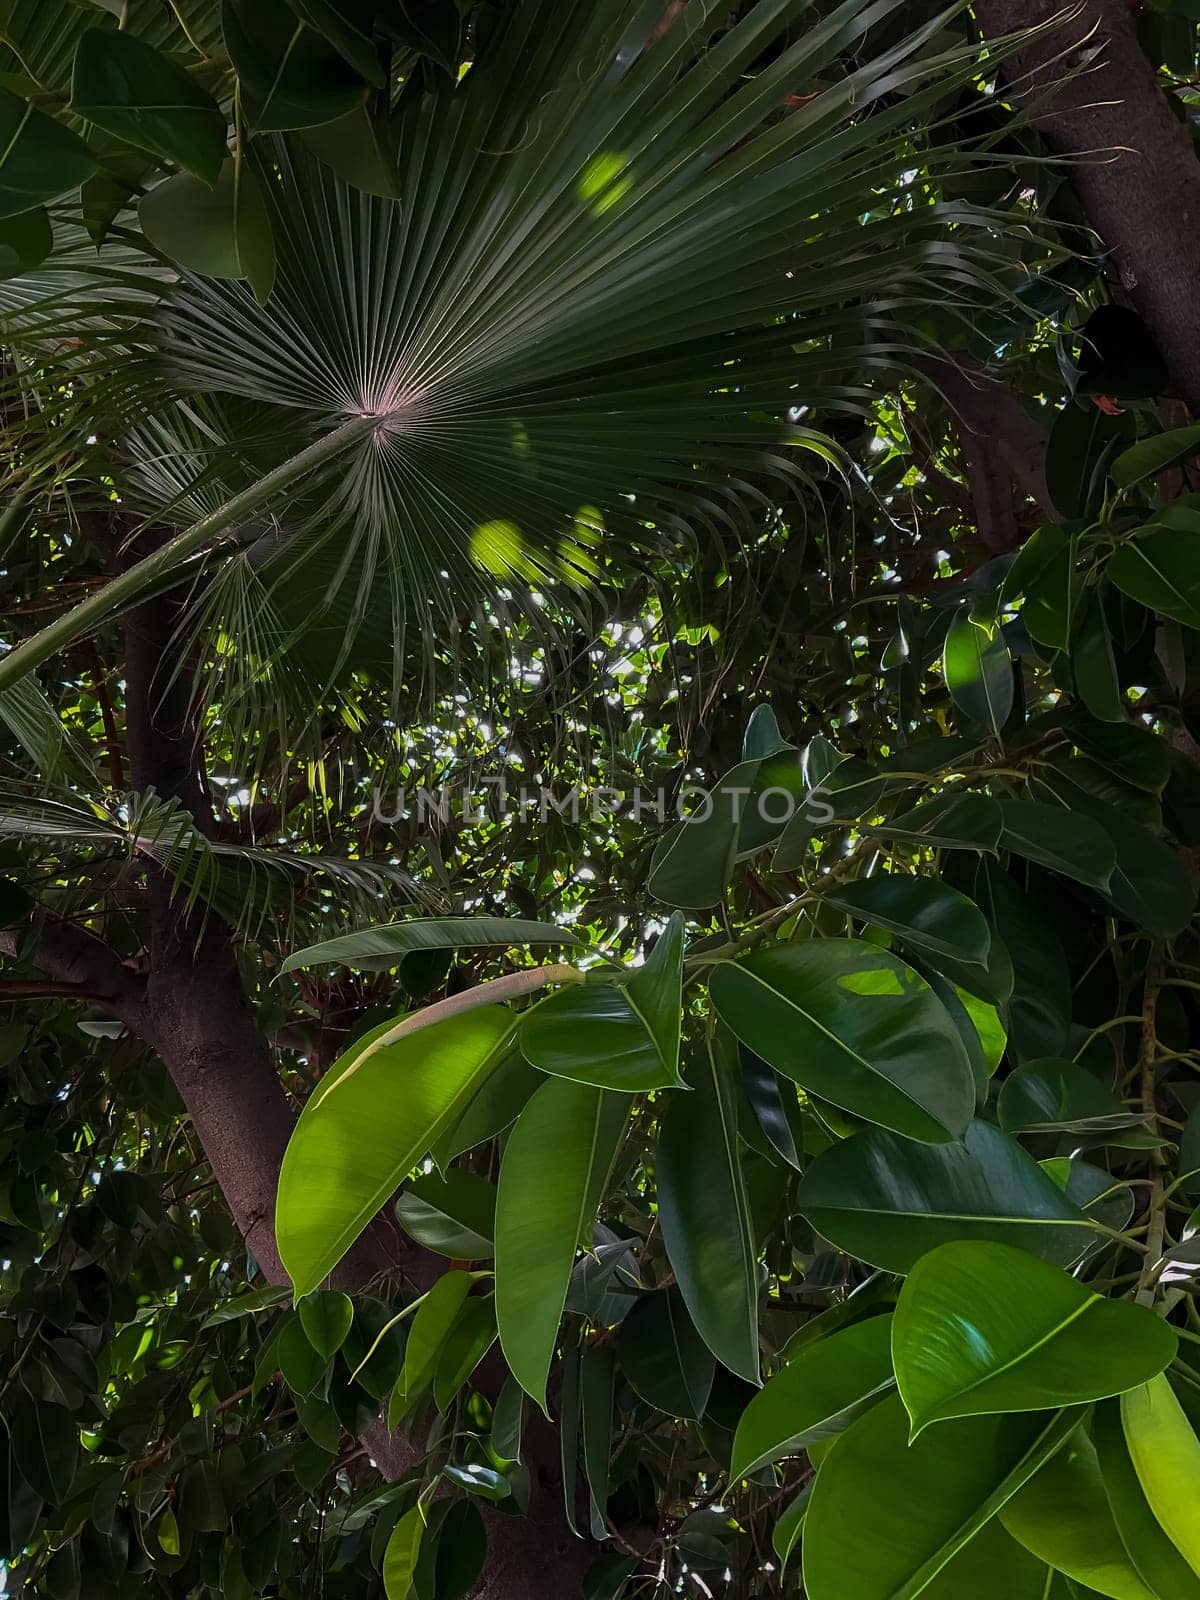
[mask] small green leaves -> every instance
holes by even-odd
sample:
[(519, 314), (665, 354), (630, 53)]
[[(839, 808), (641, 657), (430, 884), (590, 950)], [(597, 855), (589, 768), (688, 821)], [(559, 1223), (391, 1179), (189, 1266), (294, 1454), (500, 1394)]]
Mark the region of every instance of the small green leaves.
[(0, 219), (16, 216), (78, 188), (95, 171), (95, 162), (86, 144), (76, 134), (6, 89), (0, 88)]
[(1012, 660), (997, 617), (977, 608), (963, 607), (954, 615), (946, 640), (944, 662), (946, 684), (955, 706), (971, 722), (997, 739), (1012, 710), (1014, 691)]
[(483, 1008), (448, 1019), (364, 1057), (372, 1035), (353, 1046), (328, 1072), (306, 1106), (285, 1153), (276, 1205), (276, 1233), (282, 1258), (301, 1298), (319, 1286), (365, 1226), (445, 1129), (452, 1126), (503, 1055), (512, 1031), (512, 1019), (505, 1011)]
[(804, 944), (772, 946), (717, 968), (711, 980), (711, 999), (720, 1017), (747, 1046), (777, 1070), (841, 1108), (916, 1139), (939, 1141), (962, 1135), (974, 1111), (975, 1093), (968, 1056), (955, 1026), (926, 983), (912, 969), (891, 954), (861, 940), (825, 938)]
[(550, 1079), (533, 1096), (519, 1118), (504, 1151), (497, 1197), (495, 1246), (497, 1314), (502, 1347), (512, 1373), (531, 1396), (544, 1410), (546, 1384), (572, 1271), (579, 1246), (590, 1247), (597, 1210), (628, 1119), (630, 1104), (627, 1097), (561, 1079)]
[(736, 1374), (756, 1384), (759, 1377), (758, 1328), (758, 1278), (753, 1231), (739, 1148), (733, 1069), (726, 1053), (711, 1044), (689, 1072), (693, 1093), (673, 1093), (661, 1119), (656, 1164), (659, 1219), (667, 1254), (692, 1320), (713, 1355)]
[(918, 1260), (904, 1285), (893, 1320), (892, 1348), (897, 1382), (916, 1435), (931, 1424), (954, 1417), (997, 1412), (1043, 1410), (1105, 1398), (1145, 1383), (1172, 1362), (1178, 1342), (1172, 1329), (1145, 1307), (1100, 1298), (1060, 1269), (1006, 1244), (952, 1241)]
[(217, 181), (226, 153), (226, 120), (216, 101), (187, 71), (130, 32), (105, 28), (90, 28), (81, 36), (74, 58), (71, 109), (78, 115), (141, 150), (176, 164), (211, 185)]
[(854, 1419), (894, 1387), (891, 1346), (891, 1317), (873, 1317), (836, 1332), (806, 1347), (750, 1401), (737, 1426), (730, 1472), (731, 1480), (739, 1479), (816, 1441), (832, 1438), (847, 1428)]
[(622, 1092), (648, 1091), (680, 1084), (679, 1068), (684, 928), (682, 915), (674, 913), (647, 960), (624, 983), (594, 982), (567, 986), (529, 1010), (522, 1019), (519, 1036), (521, 1050), (530, 1063), (545, 1073)]
[(1094, 1239), (1086, 1218), (1016, 1142), (983, 1121), (974, 1122), (961, 1143), (934, 1145), (907, 1140), (882, 1129), (869, 1129), (829, 1149), (812, 1163), (799, 1186), (796, 1204), (818, 1232), (858, 1258), (893, 1272), (907, 1273), (925, 1252), (954, 1239), (980, 1239), (1012, 1244), (1051, 1260), (1070, 1262)]
[(260, 304), (268, 300), (275, 278), (275, 248), (270, 222), (258, 180), (245, 164), (232, 157), (225, 159), (213, 188), (188, 173), (175, 174), (149, 191), (139, 203), (139, 220), (148, 240), (166, 256), (199, 275), (248, 280)]

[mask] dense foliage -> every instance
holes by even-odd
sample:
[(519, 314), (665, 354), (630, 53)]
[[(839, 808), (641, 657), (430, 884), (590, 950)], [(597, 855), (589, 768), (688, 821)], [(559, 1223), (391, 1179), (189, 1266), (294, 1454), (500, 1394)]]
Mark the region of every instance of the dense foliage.
[[(1194, 1600), (1200, 1593), (1200, 1106), (1196, 900), (1200, 434), (1031, 121), (1008, 103), (972, 16), (894, 3), (268, 0), (104, 5), (0, 3), (0, 317), (4, 347), (0, 855), (0, 1547), (11, 1591), (71, 1596), (516, 1596), (1075, 1600)], [(1196, 26), (1179, 7), (1142, 22), (1143, 46), (1187, 87)]]

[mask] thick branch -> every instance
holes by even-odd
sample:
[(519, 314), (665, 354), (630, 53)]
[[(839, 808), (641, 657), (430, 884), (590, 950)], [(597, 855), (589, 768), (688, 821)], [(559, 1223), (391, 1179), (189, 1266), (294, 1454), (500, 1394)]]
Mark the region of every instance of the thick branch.
[[(25, 924), (0, 930), (0, 952), (12, 957), (28, 954), (28, 959), (52, 981), (58, 992), (97, 1002), (139, 1034), (147, 1027), (145, 981), (128, 968), (104, 942), (86, 930), (41, 911), (35, 917), (33, 945), (28, 944)], [(7, 986), (8, 995), (16, 997), (19, 988), (29, 993), (34, 986), (45, 992), (48, 985), (27, 985), (13, 979)]]
[(1067, 11), (1060, 0), (977, 0), (975, 10), (985, 34), (993, 38), (1049, 23), (1007, 67), (1006, 75), (1054, 153), (1072, 159), (1068, 174), (1088, 220), (1111, 255), (1127, 298), (1144, 318), (1169, 367), (1178, 392), (1194, 412), (1200, 410), (1200, 176), (1188, 122), (1175, 116), (1136, 35), (1134, 9), (1124, 0), (1087, 0)]

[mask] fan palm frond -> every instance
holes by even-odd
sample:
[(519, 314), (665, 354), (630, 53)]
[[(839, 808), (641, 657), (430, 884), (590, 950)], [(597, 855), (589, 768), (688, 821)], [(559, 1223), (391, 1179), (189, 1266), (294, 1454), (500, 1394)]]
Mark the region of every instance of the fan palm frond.
[[(224, 515), (203, 519), (80, 611), (74, 627), (139, 594), (139, 585), (239, 534), (268, 505), (274, 524), (254, 561), (278, 615), (318, 621), (338, 603), (341, 665), (371, 613), (386, 613), (396, 676), (403, 675), (406, 635), (437, 639), (477, 593), (588, 581), (626, 544), (733, 522), (744, 512), (746, 485), (769, 498), (813, 461), (837, 459), (828, 441), (801, 420), (805, 408), (855, 407), (926, 338), (917, 325), (930, 306), (968, 319), (979, 295), (1004, 298), (1007, 266), (996, 216), (939, 201), (934, 174), (988, 155), (963, 144), (961, 109), (939, 145), (939, 115), (980, 70), (973, 47), (937, 50), (941, 16), (904, 32), (902, 0), (849, 0), (814, 19), (805, 0), (692, 0), (664, 11), (661, 0), (598, 0), (586, 7), (535, 0), (505, 9), (484, 57), (452, 92), (410, 100), (402, 111), (398, 202), (347, 187), (299, 145), (280, 138), (262, 158), (280, 269), (265, 306), (241, 284), (184, 275), (159, 327), (160, 360), (176, 393), (233, 397), (292, 414), (295, 451)], [(0, 665), (0, 683), (46, 651), (33, 640)]]
[(400, 900), (429, 907), (435, 902), (407, 873), (390, 863), (358, 860), (214, 840), (206, 837), (179, 803), (150, 792), (129, 795), (116, 811), (75, 799), (30, 796), (13, 792), (0, 793), (0, 837), (39, 840), (58, 849), (94, 849), (154, 863), (169, 878), (174, 894), (185, 910), (196, 913), (200, 927), (211, 913), (219, 917), (244, 941), (264, 942), (269, 936), (284, 948), (300, 929), (332, 923), (341, 926), (378, 918), (380, 906)]

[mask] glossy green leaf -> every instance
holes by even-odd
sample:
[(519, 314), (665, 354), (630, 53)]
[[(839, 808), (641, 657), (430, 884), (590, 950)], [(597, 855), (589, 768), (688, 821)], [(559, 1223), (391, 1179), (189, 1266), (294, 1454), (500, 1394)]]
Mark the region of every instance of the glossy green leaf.
[(461, 1260), (490, 1259), (494, 1251), (496, 1188), (480, 1175), (460, 1168), (450, 1168), (443, 1178), (432, 1172), (415, 1178), (395, 1202), (395, 1213), (402, 1227), (417, 1243), (442, 1255)]
[(1101, 826), (1061, 806), (1026, 800), (997, 800), (1001, 816), (1000, 846), (1072, 879), (1102, 889), (1108, 889), (1115, 864), (1115, 855), (1111, 840)]
[(96, 164), (86, 144), (72, 131), (8, 90), (0, 87), (0, 219), (16, 216), (78, 188), (94, 172)]
[(231, 157), (224, 161), (214, 187), (187, 173), (178, 173), (152, 188), (139, 203), (139, 222), (148, 240), (166, 257), (203, 276), (248, 280), (259, 302), (266, 303), (275, 278), (275, 248), (271, 225), (259, 183), (254, 173)]
[(226, 119), (215, 99), (183, 68), (129, 31), (92, 27), (82, 35), (75, 53), (71, 92), (71, 109), (79, 116), (141, 150), (174, 163), (211, 185), (216, 182), (226, 155)]
[(1200, 425), (1193, 424), (1165, 431), (1140, 440), (1121, 453), (1113, 462), (1110, 475), (1117, 486), (1123, 489), (1131, 487), (1144, 479), (1164, 471), (1196, 454), (1200, 449)]
[(435, 1403), (439, 1411), (447, 1411), (455, 1397), (494, 1344), (497, 1336), (495, 1297), (490, 1295), (468, 1297), (445, 1339), (437, 1360), (432, 1382)]
[(966, 896), (936, 879), (883, 872), (824, 890), (822, 901), (874, 926), (885, 928), (915, 947), (956, 958), (969, 964), (985, 966), (990, 949), (991, 931), (982, 913)]
[(300, 1321), (310, 1344), (327, 1362), (342, 1347), (351, 1329), (354, 1318), (354, 1307), (348, 1296), (337, 1291), (317, 1291), (301, 1301), (298, 1307)]
[(527, 1060), (544, 1073), (607, 1089), (630, 1093), (665, 1088), (679, 1083), (679, 1054), (682, 1007), (683, 917), (674, 913), (644, 964), (622, 982), (599, 981), (568, 985), (523, 1013), (519, 1034), (520, 1046)]
[(574, 933), (555, 924), (490, 916), (453, 918), (419, 918), (362, 929), (291, 953), (280, 967), (281, 975), (299, 969), (327, 963), (347, 966), (355, 970), (385, 970), (398, 965), (403, 956), (414, 951), (453, 949), (506, 948), (517, 945), (578, 946), (580, 941)]
[(379, 1209), (445, 1130), (453, 1125), (508, 1046), (514, 1022), (506, 1011), (480, 1007), (408, 1036), (362, 1059), (372, 1035), (356, 1043), (327, 1073), (305, 1107), (285, 1153), (276, 1201), (276, 1233), (281, 1257), (301, 1297), (317, 1288)]
[(236, 71), (247, 119), (255, 132), (306, 128), (339, 119), (365, 100), (367, 85), (338, 49), (332, 48), (323, 36), (306, 25), (285, 0), (222, 0), (221, 13), (225, 46)]
[(1063, 1580), (1009, 1535), (998, 1518), (991, 1518), (921, 1592), (925, 1600), (1077, 1600), (1068, 1594)]
[(953, 1417), (998, 1412), (1043, 1410), (1107, 1398), (1146, 1382), (1173, 1361), (1178, 1342), (1173, 1330), (1147, 1308), (1098, 1296), (1064, 1271), (1012, 1246), (981, 1241), (945, 1243), (917, 1261), (905, 1282), (893, 1317), (892, 1352), (898, 1386), (916, 1435), (931, 1424)]
[(891, 1316), (881, 1316), (854, 1323), (804, 1348), (751, 1399), (737, 1426), (730, 1470), (731, 1479), (745, 1478), (763, 1466), (798, 1452), (812, 1442), (835, 1437), (860, 1415), (894, 1388), (891, 1346)]
[(1087, 1069), (1071, 1061), (1052, 1058), (1027, 1062), (1009, 1075), (1000, 1090), (996, 1106), (999, 1123), (1006, 1131), (1059, 1130), (1075, 1132), (1095, 1132), (1134, 1125), (1144, 1120), (1144, 1114), (1133, 1113)]
[(997, 738), (1012, 710), (1014, 691), (1012, 660), (998, 618), (975, 613), (968, 607), (963, 607), (954, 615), (946, 640), (944, 660), (945, 680), (954, 705), (970, 721)]
[(937, 1141), (960, 1136), (974, 1112), (975, 1094), (969, 1059), (955, 1026), (928, 986), (909, 966), (887, 952), (858, 939), (822, 939), (803, 944), (771, 946), (716, 968), (709, 985), (716, 1012), (741, 1041), (780, 1072), (843, 1109), (917, 1139)]
[(1200, 1441), (1165, 1377), (1161, 1376), (1121, 1396), (1120, 1409), (1125, 1441), (1142, 1490), (1154, 1516), (1195, 1573), (1200, 1574), (1200, 1520), (1195, 1513), (1200, 1501)]
[(53, 248), (53, 231), (47, 212), (39, 207), (0, 220), (0, 281), (21, 276), (34, 270), (49, 256)]
[(1041, 1560), (1111, 1600), (1156, 1600), (1130, 1562), (1110, 1511), (1094, 1447), (1082, 1429), (1077, 1429), (1065, 1448), (1046, 1463), (1029, 1483), (1000, 1510), (1000, 1517), (1008, 1533)]
[(577, 1251), (590, 1246), (596, 1215), (630, 1112), (628, 1097), (557, 1078), (546, 1081), (525, 1107), (505, 1147), (498, 1185), (495, 1238), (496, 1300), (501, 1343), (511, 1371), (530, 1396), (545, 1410), (546, 1383)]
[(474, 1280), (472, 1273), (453, 1270), (440, 1275), (423, 1298), (413, 1318), (405, 1349), (404, 1364), (389, 1406), (389, 1425), (394, 1428), (432, 1382), (451, 1332), (460, 1316)]
[(1097, 1407), (1093, 1418), (1092, 1433), (1106, 1496), (1116, 1527), (1131, 1562), (1143, 1582), (1158, 1596), (1170, 1596), (1174, 1600), (1200, 1600), (1200, 1578), (1177, 1550), (1154, 1515), (1142, 1489), (1125, 1442), (1119, 1402), (1114, 1400)]
[(779, 1514), (772, 1532), (772, 1547), (779, 1560), (781, 1573), (785, 1573), (795, 1549), (801, 1538), (809, 1504), (814, 1480), (810, 1480), (783, 1511)]
[(805, 1591), (810, 1600), (913, 1600), (1037, 1470), (1061, 1448), (1078, 1421), (1076, 1413), (1009, 1417), (975, 1417), (951, 1421), (908, 1444), (906, 1414), (898, 1396), (892, 1395), (861, 1416), (837, 1443), (820, 1468), (806, 1517), (802, 1550)]
[(1171, 528), (1153, 528), (1136, 535), (1121, 544), (1107, 565), (1106, 572), (1109, 579), (1118, 589), (1162, 616), (1170, 618), (1190, 628), (1200, 628), (1200, 535)]
[(692, 1092), (673, 1091), (661, 1115), (656, 1161), (658, 1217), (668, 1257), (692, 1321), (712, 1354), (730, 1370), (750, 1382), (759, 1382), (757, 1253), (739, 1147), (732, 1053), (712, 1041), (688, 1074)]
[(1081, 587), (1074, 540), (1054, 553), (1040, 573), (1029, 583), (1020, 615), (1031, 638), (1048, 651), (1066, 650), (1069, 646)]
[(801, 1170), (799, 1118), (799, 1103), (796, 1091), (789, 1086), (786, 1092), (789, 1097), (790, 1111), (777, 1073), (761, 1058), (739, 1041), (737, 1048), (739, 1072), (742, 1090), (758, 1125), (770, 1146), (795, 1170)]
[(885, 1270), (906, 1273), (927, 1250), (956, 1239), (989, 1240), (1018, 1246), (1046, 1259), (1067, 1263), (1079, 1255), (1094, 1238), (1086, 1218), (1015, 1141), (985, 1122), (975, 1121), (960, 1144), (931, 1145), (905, 1139), (883, 1129), (867, 1129), (816, 1157), (798, 1187), (797, 1206), (816, 1230), (844, 1250)]
[(636, 1393), (652, 1406), (670, 1416), (699, 1419), (707, 1406), (714, 1378), (714, 1358), (694, 1327), (679, 1289), (675, 1285), (639, 1298), (620, 1326), (617, 1351), (622, 1373)]
[(382, 1573), (387, 1600), (414, 1600), (413, 1585), (426, 1526), (426, 1507), (419, 1503), (402, 1516), (395, 1526), (386, 1547)]

